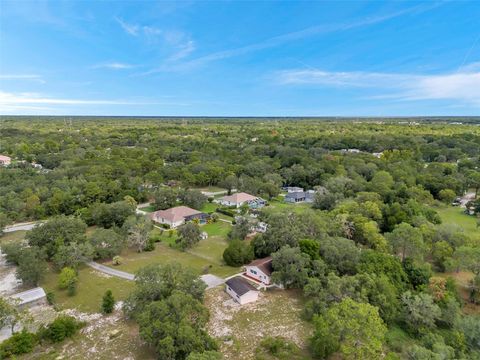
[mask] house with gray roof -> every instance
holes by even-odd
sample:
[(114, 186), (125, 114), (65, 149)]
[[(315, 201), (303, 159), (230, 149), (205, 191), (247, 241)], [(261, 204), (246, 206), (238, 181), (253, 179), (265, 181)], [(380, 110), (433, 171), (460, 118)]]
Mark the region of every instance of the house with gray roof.
[(258, 299), (259, 291), (247, 280), (240, 276), (236, 276), (227, 280), (225, 284), (226, 284), (226, 292), (237, 302), (241, 305), (256, 301)]

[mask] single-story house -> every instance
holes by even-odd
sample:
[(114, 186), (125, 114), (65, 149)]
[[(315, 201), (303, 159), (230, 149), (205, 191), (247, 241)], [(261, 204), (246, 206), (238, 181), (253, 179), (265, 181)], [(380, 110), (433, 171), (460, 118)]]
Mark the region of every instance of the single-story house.
[(11, 158), (7, 156), (3, 155), (0, 155), (0, 165), (5, 166), (7, 166), (11, 164)]
[(188, 207), (186, 206), (178, 206), (166, 210), (162, 210), (156, 211), (150, 214), (151, 219), (155, 222), (168, 225), (172, 228), (175, 228), (197, 218), (200, 224), (206, 224), (209, 215)]
[(259, 197), (248, 194), (249, 193), (239, 192), (241, 193), (236, 193), (229, 196), (225, 196), (219, 199), (218, 203), (225, 206), (234, 206), (238, 208), (245, 204), (252, 208), (258, 208), (264, 206), (266, 203), (266, 201)]
[(43, 288), (39, 287), (12, 295), (10, 298), (14, 300), (16, 304), (19, 308), (32, 307), (39, 305), (43, 305), (47, 304), (46, 294)]
[(272, 257), (270, 256), (265, 258), (255, 260), (245, 266), (245, 275), (258, 281), (266, 285), (271, 285), (271, 276), (273, 271), (272, 262)]
[(307, 190), (309, 191), (295, 192), (291, 192), (285, 195), (285, 201), (291, 203), (299, 203), (304, 202), (311, 203), (314, 201), (315, 191), (313, 190)]
[(239, 276), (228, 279), (226, 282), (226, 292), (237, 302), (241, 305), (252, 302), (256, 301), (258, 299), (259, 291), (251, 284), (245, 279)]
[(289, 192), (287, 193), (299, 192), (303, 192), (304, 190), (304, 189), (300, 187), (296, 187), (289, 186), (281, 188), (284, 189), (282, 190)]

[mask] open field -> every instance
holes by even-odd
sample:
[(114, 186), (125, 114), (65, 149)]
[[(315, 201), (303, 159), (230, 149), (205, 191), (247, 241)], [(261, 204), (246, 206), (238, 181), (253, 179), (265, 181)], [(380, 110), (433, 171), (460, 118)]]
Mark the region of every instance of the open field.
[(205, 302), (211, 313), (211, 317), (208, 327), (209, 333), (219, 340), (221, 350), (226, 359), (253, 359), (255, 350), (262, 338), (268, 336), (281, 336), (294, 342), (306, 352), (306, 342), (311, 334), (312, 329), (311, 325), (301, 319), (301, 312), (303, 308), (303, 303), (300, 292), (290, 290), (286, 291), (274, 290), (260, 293), (259, 301), (241, 306), (236, 303), (224, 292), (223, 288), (216, 288), (207, 292)]
[(74, 313), (75, 315), (87, 321), (86, 327), (80, 330), (80, 333), (72, 338), (58, 344), (49, 344), (45, 346), (37, 346), (33, 353), (17, 358), (19, 359), (51, 360), (64, 359), (80, 360), (87, 359), (96, 359), (100, 360), (121, 359), (151, 360), (155, 359), (153, 352), (146, 346), (142, 342), (138, 334), (138, 326), (133, 322), (124, 320), (120, 310), (116, 310), (111, 316), (103, 316), (100, 314), (90, 314), (92, 315)]
[(204, 206), (199, 210), (206, 213), (210, 213), (215, 212), (215, 211), (219, 205), (215, 203), (212, 203), (208, 202), (204, 204)]
[(464, 208), (450, 206), (448, 207), (436, 208), (436, 210), (442, 218), (443, 223), (448, 224), (453, 224), (463, 228), (465, 232), (473, 238), (480, 241), (480, 228), (477, 227), (477, 220), (474, 216), (470, 216), (463, 213)]
[(5, 242), (18, 241), (22, 240), (24, 239), (27, 232), (28, 231), (19, 230), (21, 231), (16, 231), (3, 234), (0, 238), (0, 244)]
[(111, 289), (116, 300), (123, 300), (127, 296), (134, 286), (133, 282), (110, 276), (96, 271), (83, 265), (79, 270), (79, 278), (76, 295), (72, 296), (68, 296), (67, 291), (58, 289), (58, 279), (59, 273), (52, 270), (48, 271), (45, 277), (40, 284), (46, 292), (50, 291), (55, 294), (55, 301), (60, 309), (74, 308), (84, 312), (94, 313), (99, 311), (102, 297), (107, 289)]

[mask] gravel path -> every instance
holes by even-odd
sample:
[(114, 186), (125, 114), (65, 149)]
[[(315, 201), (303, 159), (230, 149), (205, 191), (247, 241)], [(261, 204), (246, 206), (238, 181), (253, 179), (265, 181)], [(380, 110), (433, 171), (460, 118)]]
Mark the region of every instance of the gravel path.
[(20, 230), (27, 231), (32, 230), (37, 224), (41, 224), (42, 222), (40, 221), (38, 222), (22, 223), (18, 223), (13, 225), (7, 226), (3, 231), (6, 233), (18, 231), (22, 231)]

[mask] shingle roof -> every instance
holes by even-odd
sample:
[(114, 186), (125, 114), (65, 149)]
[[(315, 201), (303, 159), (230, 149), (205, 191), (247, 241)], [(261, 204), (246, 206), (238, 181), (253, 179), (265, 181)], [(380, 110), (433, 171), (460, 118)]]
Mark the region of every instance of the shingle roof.
[(261, 270), (264, 274), (269, 276), (271, 275), (273, 271), (272, 262), (272, 258), (271, 256), (260, 259), (257, 259), (248, 264), (247, 266), (255, 266)]
[(245, 294), (250, 291), (257, 291), (257, 289), (246, 280), (243, 278), (239, 276), (237, 276), (226, 281), (226, 285), (230, 287), (234, 292), (240, 296), (241, 296)]
[(172, 208), (165, 210), (161, 210), (154, 212), (150, 215), (153, 220), (163, 218), (171, 222), (177, 222), (183, 220), (185, 217), (198, 214), (201, 214), (201, 212), (191, 208), (184, 206), (180, 206)]
[(232, 195), (223, 197), (222, 200), (227, 201), (229, 201), (235, 203), (240, 203), (250, 201), (257, 199), (257, 197), (249, 194), (248, 193), (240, 192), (241, 193), (236, 193)]

